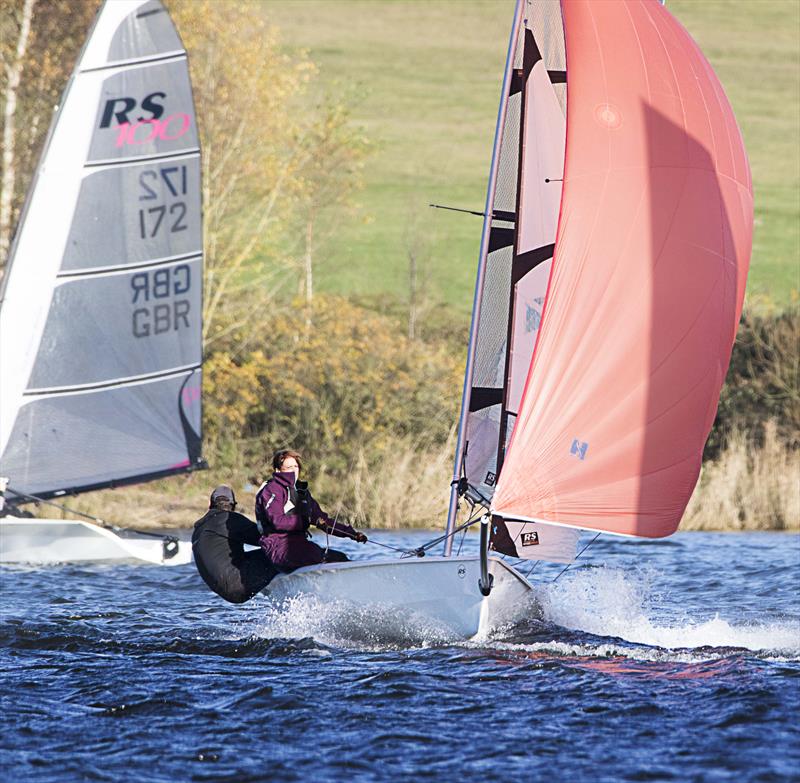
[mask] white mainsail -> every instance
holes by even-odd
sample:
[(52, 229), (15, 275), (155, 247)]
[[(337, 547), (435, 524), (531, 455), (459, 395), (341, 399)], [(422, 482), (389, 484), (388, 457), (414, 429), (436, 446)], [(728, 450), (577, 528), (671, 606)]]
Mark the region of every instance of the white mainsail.
[(8, 478), (7, 500), (13, 504), (30, 495), (44, 497), (129, 482), (192, 469), (201, 464), (201, 327), (203, 271), (199, 142), (185, 50), (166, 11), (158, 0), (108, 0), (102, 7), (63, 98), (36, 173), (7, 264), (0, 304), (0, 476)]

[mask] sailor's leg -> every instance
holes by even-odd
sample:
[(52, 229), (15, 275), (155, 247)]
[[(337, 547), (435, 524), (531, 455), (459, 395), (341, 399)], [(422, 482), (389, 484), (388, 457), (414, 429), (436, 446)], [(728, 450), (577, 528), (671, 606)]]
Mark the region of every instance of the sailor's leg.
[(261, 590), (280, 572), (266, 556), (263, 550), (253, 550), (245, 553), (245, 558), (241, 570), (242, 584), (248, 599), (256, 594)]

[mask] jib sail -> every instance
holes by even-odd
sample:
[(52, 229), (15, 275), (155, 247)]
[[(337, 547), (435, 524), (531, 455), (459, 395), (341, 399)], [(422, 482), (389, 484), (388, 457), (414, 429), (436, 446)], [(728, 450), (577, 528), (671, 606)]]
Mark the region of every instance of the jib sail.
[(29, 195), (7, 266), (0, 310), (0, 472), (10, 482), (9, 502), (22, 499), (15, 492), (46, 496), (140, 480), (195, 468), (201, 462), (201, 329), (203, 273), (199, 144), (186, 53), (168, 14), (158, 0), (114, 0), (103, 5), (61, 103)]

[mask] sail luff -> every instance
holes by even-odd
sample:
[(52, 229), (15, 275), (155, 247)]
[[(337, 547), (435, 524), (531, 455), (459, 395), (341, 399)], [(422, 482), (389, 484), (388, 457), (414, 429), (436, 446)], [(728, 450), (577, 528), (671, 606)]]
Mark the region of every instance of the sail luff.
[(485, 206), (470, 330), (456, 449), (453, 472), (444, 546), (444, 555), (450, 557), (452, 549), (454, 528), (458, 508), (459, 490), (458, 484), (462, 475), (467, 419), (469, 415), (473, 367), (475, 356), (477, 335), (480, 323), (480, 310), (492, 222), (492, 214), (494, 206), (495, 184), (497, 180), (500, 148), (503, 138), (503, 133), (517, 41), (526, 0), (517, 0), (508, 49), (501, 91), (501, 100), (499, 105)]

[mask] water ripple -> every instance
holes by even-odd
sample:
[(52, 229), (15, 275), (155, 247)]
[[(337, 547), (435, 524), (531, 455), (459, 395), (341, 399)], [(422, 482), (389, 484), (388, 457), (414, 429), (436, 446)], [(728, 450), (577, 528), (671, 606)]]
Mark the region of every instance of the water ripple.
[[(0, 764), (8, 778), (29, 781), (118, 780), (123, 768), (132, 779), (152, 781), (383, 780), (516, 780), (555, 779), (586, 781), (793, 780), (800, 765), (800, 745), (793, 727), (800, 707), (800, 610), (796, 590), (800, 569), (800, 540), (797, 536), (688, 534), (663, 542), (601, 541), (556, 583), (560, 567), (543, 565), (536, 572), (537, 611), (522, 622), (495, 629), (479, 642), (459, 640), (423, 617), (395, 617), (379, 610), (299, 600), (278, 607), (260, 599), (242, 606), (227, 606), (206, 590), (193, 569), (126, 565), (0, 570), (3, 597), (0, 630), (0, 708), (5, 724), (0, 740)], [(411, 547), (423, 541), (424, 533), (376, 533), (391, 544)]]

